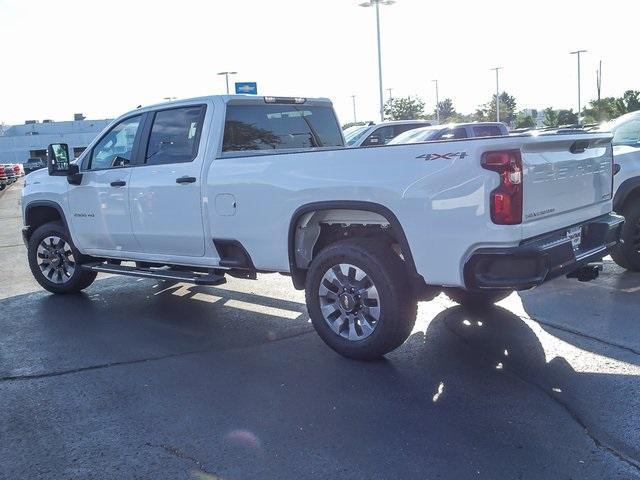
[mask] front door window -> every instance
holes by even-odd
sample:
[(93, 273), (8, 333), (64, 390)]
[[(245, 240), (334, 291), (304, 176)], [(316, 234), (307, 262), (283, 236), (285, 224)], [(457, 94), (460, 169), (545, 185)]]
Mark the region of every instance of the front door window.
[(94, 170), (128, 166), (131, 161), (134, 143), (139, 126), (141, 122), (141, 116), (136, 116), (124, 120), (112, 128), (98, 143), (93, 149), (89, 169)]

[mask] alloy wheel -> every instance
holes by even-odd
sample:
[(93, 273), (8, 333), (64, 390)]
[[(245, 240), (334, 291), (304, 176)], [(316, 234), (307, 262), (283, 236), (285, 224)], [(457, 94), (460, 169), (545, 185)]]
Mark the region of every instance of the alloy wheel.
[(321, 312), (326, 322), (334, 332), (342, 337), (352, 341), (363, 340), (373, 333), (378, 323), (380, 316), (380, 299), (377, 289), (370, 276), (357, 266), (350, 264), (341, 263), (328, 269), (323, 276), (318, 291)]
[(43, 238), (37, 249), (37, 263), (43, 275), (50, 281), (57, 284), (61, 284), (65, 283), (73, 276), (76, 266), (75, 260), (70, 245), (61, 237), (54, 235)]

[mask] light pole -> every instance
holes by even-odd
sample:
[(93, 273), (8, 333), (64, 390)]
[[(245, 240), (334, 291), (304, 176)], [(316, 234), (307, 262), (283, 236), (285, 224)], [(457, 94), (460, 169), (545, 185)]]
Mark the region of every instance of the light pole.
[(396, 0), (368, 0), (359, 4), (362, 7), (375, 7), (376, 15), (377, 37), (378, 66), (379, 86), (380, 119), (384, 122), (384, 98), (383, 93), (382, 70), (381, 47), (380, 22), (380, 4), (385, 5), (392, 5)]
[(431, 81), (435, 83), (436, 105), (436, 109), (437, 123), (440, 124), (440, 120), (439, 103), (438, 81), (437, 79), (436, 79), (435, 79)]
[(581, 112), (581, 71), (580, 58), (580, 54), (588, 51), (586, 50), (576, 50), (578, 51), (568, 52), (573, 55), (577, 55), (577, 63), (578, 85), (578, 126), (581, 122), (580, 118)]
[(234, 71), (226, 71), (224, 72), (219, 72), (218, 75), (225, 75), (226, 83), (226, 92), (228, 96), (229, 94), (229, 75), (234, 75), (238, 73)]
[(353, 118), (354, 123), (357, 123), (356, 106), (356, 95), (352, 95), (351, 98), (352, 98), (353, 108)]
[(500, 103), (499, 82), (499, 71), (504, 67), (495, 67), (489, 70), (495, 70), (496, 74), (496, 121), (499, 122), (500, 120)]

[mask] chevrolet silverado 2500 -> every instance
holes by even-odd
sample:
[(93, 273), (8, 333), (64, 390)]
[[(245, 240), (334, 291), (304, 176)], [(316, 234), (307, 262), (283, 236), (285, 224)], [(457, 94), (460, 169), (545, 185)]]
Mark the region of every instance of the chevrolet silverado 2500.
[(213, 285), (225, 282), (225, 275), (254, 279), (259, 272), (279, 272), (292, 276), (294, 288), (305, 289), (309, 316), (322, 339), (339, 354), (358, 359), (379, 357), (403, 343), (414, 326), (417, 300), (431, 298), (442, 290), (459, 303), (495, 302), (515, 290), (529, 289), (557, 276), (569, 274), (586, 281), (597, 276), (597, 263), (618, 240), (623, 218), (612, 213), (612, 153), (610, 133), (581, 133), (479, 138), (355, 149), (347, 149), (330, 101), (321, 99), (239, 96), (212, 96), (140, 108), (118, 118), (72, 163), (66, 144), (50, 145), (48, 169), (29, 174), (23, 192), (24, 235), (31, 272), (44, 288), (55, 293), (74, 293), (89, 286), (99, 272)]

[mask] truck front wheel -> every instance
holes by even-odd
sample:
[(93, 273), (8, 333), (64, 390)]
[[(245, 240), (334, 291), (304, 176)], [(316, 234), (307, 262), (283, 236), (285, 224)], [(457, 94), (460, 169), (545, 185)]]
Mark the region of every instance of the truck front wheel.
[(401, 345), (410, 335), (416, 319), (417, 303), (411, 292), (403, 262), (392, 250), (379, 241), (364, 239), (349, 239), (334, 243), (322, 250), (312, 262), (306, 280), (306, 302), (310, 317), (316, 331), (327, 345), (343, 356), (356, 359), (367, 360), (378, 358)]
[(79, 262), (81, 255), (74, 246), (64, 226), (59, 222), (50, 222), (41, 226), (34, 231), (28, 243), (28, 259), (31, 272), (38, 283), (47, 290), (53, 293), (77, 293), (90, 285), (95, 280), (97, 273), (82, 269)]

